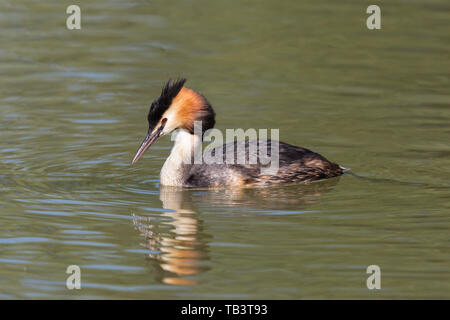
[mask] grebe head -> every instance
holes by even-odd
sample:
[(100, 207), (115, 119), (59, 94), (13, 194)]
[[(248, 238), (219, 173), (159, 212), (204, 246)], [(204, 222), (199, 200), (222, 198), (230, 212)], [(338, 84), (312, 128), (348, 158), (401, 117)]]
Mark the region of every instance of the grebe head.
[(133, 165), (158, 138), (171, 132), (177, 129), (184, 129), (194, 135), (194, 122), (199, 120), (202, 124), (202, 133), (214, 126), (215, 122), (215, 114), (211, 106), (205, 97), (191, 89), (184, 87), (186, 80), (183, 78), (175, 81), (169, 80), (162, 90), (160, 97), (153, 101), (147, 117), (149, 125), (148, 133), (138, 150), (132, 161)]

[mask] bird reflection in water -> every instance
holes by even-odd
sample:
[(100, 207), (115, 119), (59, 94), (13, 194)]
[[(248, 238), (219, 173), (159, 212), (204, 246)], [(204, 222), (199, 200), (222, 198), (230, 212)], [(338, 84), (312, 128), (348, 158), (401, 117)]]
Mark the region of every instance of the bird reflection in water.
[(207, 249), (206, 239), (210, 237), (203, 233), (202, 226), (203, 222), (199, 219), (198, 214), (191, 207), (191, 203), (185, 200), (190, 199), (190, 193), (179, 188), (167, 187), (161, 187), (160, 198), (163, 204), (163, 208), (169, 210), (162, 213), (160, 217), (156, 218), (150, 217), (142, 217), (133, 215), (133, 222), (135, 226), (145, 238), (146, 242), (143, 245), (154, 253), (150, 253), (148, 257), (157, 262), (162, 270), (162, 282), (167, 284), (180, 285), (194, 285), (199, 282), (192, 277), (209, 269), (205, 262), (209, 259)]
[(259, 212), (264, 211), (269, 213), (273, 211), (281, 212), (284, 211), (297, 211), (304, 210), (308, 207), (320, 202), (322, 195), (332, 190), (338, 183), (341, 177), (337, 177), (307, 184), (296, 184), (254, 188), (232, 188), (199, 190), (192, 194), (192, 201), (199, 207), (208, 207), (231, 206), (239, 208), (249, 212)]
[(189, 190), (178, 188), (161, 186), (160, 197), (164, 208), (169, 210), (156, 217), (144, 217), (133, 215), (133, 222), (137, 230), (144, 236), (146, 241), (143, 245), (153, 252), (147, 255), (152, 261), (156, 261), (161, 271), (158, 275), (163, 283), (177, 285), (194, 285), (199, 283), (194, 277), (209, 269), (208, 262), (209, 258), (208, 247), (208, 242), (211, 238), (203, 229), (203, 222), (194, 208), (202, 208), (202, 211), (206, 211), (213, 206), (217, 208), (235, 206), (250, 212), (289, 212), (301, 210), (318, 203), (322, 195), (332, 190), (339, 181), (339, 177), (304, 185), (295, 185), (265, 188), (250, 188)]

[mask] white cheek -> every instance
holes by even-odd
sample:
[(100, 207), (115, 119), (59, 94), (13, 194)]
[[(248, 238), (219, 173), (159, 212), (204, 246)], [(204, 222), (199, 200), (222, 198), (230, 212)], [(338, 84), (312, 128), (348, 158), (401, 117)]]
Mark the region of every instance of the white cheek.
[(169, 133), (178, 128), (179, 124), (176, 120), (176, 113), (172, 110), (168, 110), (163, 114), (162, 119), (166, 118), (168, 120), (167, 121), (162, 132), (164, 135)]
[(164, 135), (168, 134), (177, 128), (174, 124), (169, 121), (171, 120), (168, 120), (162, 132), (163, 136)]

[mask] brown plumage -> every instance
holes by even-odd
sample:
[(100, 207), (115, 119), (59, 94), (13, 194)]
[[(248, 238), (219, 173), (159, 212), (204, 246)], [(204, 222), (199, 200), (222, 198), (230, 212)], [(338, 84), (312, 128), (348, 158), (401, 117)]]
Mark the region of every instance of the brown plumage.
[[(259, 157), (259, 149), (260, 143), (255, 140), (245, 140), (245, 159), (249, 159), (252, 148), (250, 147), (251, 143), (256, 145), (258, 163), (254, 165), (248, 164), (237, 164), (237, 159), (236, 154), (231, 164), (227, 163), (226, 154), (227, 144), (216, 148), (212, 151), (212, 155), (221, 154), (222, 158), (223, 164), (213, 164), (207, 165), (203, 164), (195, 165), (192, 169), (192, 173), (187, 180), (185, 186), (192, 187), (204, 187), (211, 186), (218, 187), (222, 185), (227, 185), (264, 186), (276, 184), (302, 182), (305, 183), (340, 176), (343, 172), (343, 168), (336, 164), (329, 161), (321, 155), (304, 148), (295, 146), (278, 141), (279, 147), (279, 168), (277, 173), (272, 175), (266, 175), (261, 172), (261, 168), (266, 166), (261, 164)], [(266, 152), (269, 158), (271, 155), (271, 145), (272, 141), (268, 139)], [(234, 150), (237, 150), (238, 141), (230, 143), (234, 145)]]

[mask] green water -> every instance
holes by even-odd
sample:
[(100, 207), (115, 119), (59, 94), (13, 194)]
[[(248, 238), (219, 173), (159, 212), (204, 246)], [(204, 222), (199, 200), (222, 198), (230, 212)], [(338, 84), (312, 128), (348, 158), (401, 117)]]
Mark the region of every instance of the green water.
[[(68, 1), (10, 1), (0, 1), (0, 131), (0, 298), (41, 298), (232, 299), (250, 298), (296, 299), (317, 298), (450, 298), (450, 254), (449, 249), (450, 177), (449, 2), (442, 0), (381, 2), (382, 30), (367, 30), (365, 20), (368, 1), (94, 1), (80, 1), (83, 29), (70, 31), (66, 27)], [(159, 170), (172, 145), (169, 137), (159, 140), (134, 167), (129, 164), (147, 130), (146, 111), (168, 77), (187, 76), (187, 85), (205, 94), (217, 111), (217, 128), (279, 128), (281, 141), (307, 147), (352, 170), (352, 174), (306, 186), (299, 185), (263, 189), (174, 191), (159, 186)], [(77, 264), (81, 269), (81, 290), (66, 289), (66, 267)], [(367, 266), (378, 265), (381, 270), (381, 290), (367, 290)]]

